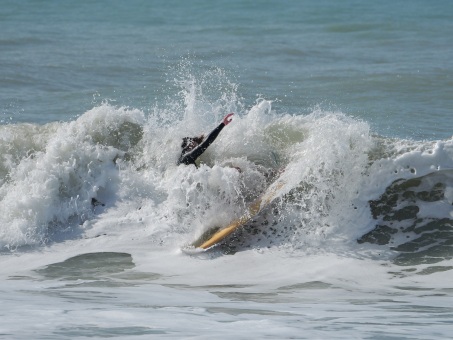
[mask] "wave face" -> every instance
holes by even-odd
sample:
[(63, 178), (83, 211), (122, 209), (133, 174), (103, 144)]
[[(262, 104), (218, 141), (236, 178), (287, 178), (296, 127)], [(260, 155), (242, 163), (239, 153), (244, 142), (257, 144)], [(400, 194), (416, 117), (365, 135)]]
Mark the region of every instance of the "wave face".
[(453, 258), (453, 206), (453, 193), (451, 184), (453, 183), (453, 170), (445, 170), (431, 173), (426, 175), (406, 180), (402, 179), (396, 181), (387, 187), (383, 195), (378, 199), (370, 202), (371, 211), (377, 226), (359, 239), (359, 243), (366, 242), (383, 245), (391, 245), (391, 248), (399, 253), (393, 261), (397, 264), (407, 266), (422, 264), (431, 264), (440, 262), (444, 260)]
[[(433, 141), (414, 141), (386, 138), (373, 134), (368, 123), (337, 112), (315, 109), (308, 115), (289, 115), (273, 111), (271, 101), (260, 99), (249, 109), (242, 105), (232, 84), (220, 99), (211, 100), (193, 78), (179, 83), (182, 89), (177, 98), (155, 108), (153, 114), (145, 115), (141, 110), (118, 107), (105, 103), (90, 110), (71, 122), (42, 125), (14, 124), (1, 126), (0, 193), (0, 247), (5, 251), (83, 237), (95, 222), (116, 225), (126, 213), (133, 220), (140, 220), (146, 225), (150, 242), (170, 245), (189, 243), (211, 227), (224, 225), (241, 214), (252, 201), (279, 175), (286, 184), (277, 192), (278, 199), (247, 225), (225, 241), (222, 249), (229, 254), (248, 248), (272, 247), (309, 253), (322, 251), (345, 252), (354, 256), (369, 256), (370, 250), (403, 266), (437, 262), (452, 258), (453, 140)], [(200, 167), (176, 166), (182, 137), (207, 133), (230, 111), (236, 112), (234, 120), (202, 156)]]

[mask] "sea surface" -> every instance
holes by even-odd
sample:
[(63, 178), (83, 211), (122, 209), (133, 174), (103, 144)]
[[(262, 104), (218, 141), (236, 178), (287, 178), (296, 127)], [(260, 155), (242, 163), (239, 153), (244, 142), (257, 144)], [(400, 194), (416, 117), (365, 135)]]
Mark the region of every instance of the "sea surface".
[[(315, 1), (206, 1), (118, 1), (2, 1), (0, 12), (0, 339), (213, 339), (445, 339), (453, 335), (453, 2), (449, 0)], [(272, 203), (219, 245), (202, 253), (190, 245), (211, 228), (224, 226), (239, 216), (277, 179), (282, 182)], [(199, 166), (176, 166), (182, 138), (211, 132), (228, 112), (234, 112), (233, 120), (201, 157)]]

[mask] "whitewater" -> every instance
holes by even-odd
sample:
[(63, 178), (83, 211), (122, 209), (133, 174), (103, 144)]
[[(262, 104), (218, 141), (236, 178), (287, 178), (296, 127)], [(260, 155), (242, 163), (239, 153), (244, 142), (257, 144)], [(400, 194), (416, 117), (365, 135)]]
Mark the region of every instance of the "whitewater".
[[(192, 81), (180, 82), (179, 99), (164, 107), (157, 107), (149, 117), (138, 109), (118, 107), (105, 101), (71, 122), (2, 125), (1, 205), (2, 317), (1, 335), (7, 338), (56, 338), (95, 337), (147, 338), (151, 335), (192, 338), (267, 337), (347, 338), (356, 337), (385, 338), (443, 338), (450, 330), (452, 288), (449, 279), (452, 266), (453, 143), (452, 139), (423, 142), (386, 138), (374, 134), (367, 123), (338, 112), (316, 109), (308, 115), (276, 114), (270, 100), (260, 99), (250, 108), (244, 108), (233, 89), (215, 102), (208, 102), (199, 83)], [(244, 212), (248, 204), (266, 190), (276, 175), (285, 181), (273, 204), (216, 248), (190, 256), (181, 251), (210, 227), (226, 225)], [(182, 137), (212, 129), (228, 111), (237, 112), (233, 121), (206, 152), (199, 167), (176, 165)]]

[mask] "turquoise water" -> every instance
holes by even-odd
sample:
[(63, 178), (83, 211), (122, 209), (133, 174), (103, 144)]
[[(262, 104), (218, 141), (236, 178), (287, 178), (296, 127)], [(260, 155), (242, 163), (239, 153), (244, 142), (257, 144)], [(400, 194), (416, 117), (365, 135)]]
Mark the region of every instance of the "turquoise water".
[(380, 134), (412, 138), (442, 139), (452, 136), (449, 117), (453, 108), (452, 88), (453, 80), (453, 5), (448, 1), (384, 1), (374, 2), (352, 1), (261, 1), (196, 1), (188, 3), (177, 1), (131, 1), (64, 2), (8, 1), (3, 5), (0, 14), (0, 59), (0, 110), (2, 123), (66, 121), (80, 115), (104, 100), (112, 100), (117, 105), (124, 105), (149, 111), (176, 91), (167, 84), (177, 75), (179, 63), (188, 62), (195, 78), (205, 69), (221, 68), (237, 86), (245, 105), (252, 106), (258, 95), (274, 101), (274, 109), (281, 113), (306, 114), (318, 105), (365, 119)]
[[(158, 338), (237, 339), (260, 338), (290, 339), (444, 339), (452, 336), (453, 294), (453, 145), (451, 116), (453, 109), (453, 3), (448, 0), (424, 1), (116, 1), (3, 1), (0, 9), (0, 300), (0, 339), (55, 339), (96, 338), (141, 339)], [(194, 252), (189, 245), (211, 228), (228, 225), (271, 185), (272, 175), (279, 173), (281, 183), (271, 204), (220, 245), (204, 253)], [(229, 111), (237, 114), (201, 158), (201, 167), (176, 166), (182, 137), (210, 132)]]

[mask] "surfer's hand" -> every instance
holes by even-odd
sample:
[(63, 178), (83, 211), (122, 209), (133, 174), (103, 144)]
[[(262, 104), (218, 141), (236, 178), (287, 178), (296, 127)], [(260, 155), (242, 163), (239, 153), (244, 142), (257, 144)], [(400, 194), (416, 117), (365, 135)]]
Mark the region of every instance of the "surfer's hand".
[(224, 117), (223, 122), (225, 125), (225, 126), (229, 124), (232, 120), (232, 118), (231, 118), (234, 114), (235, 113), (230, 113)]

